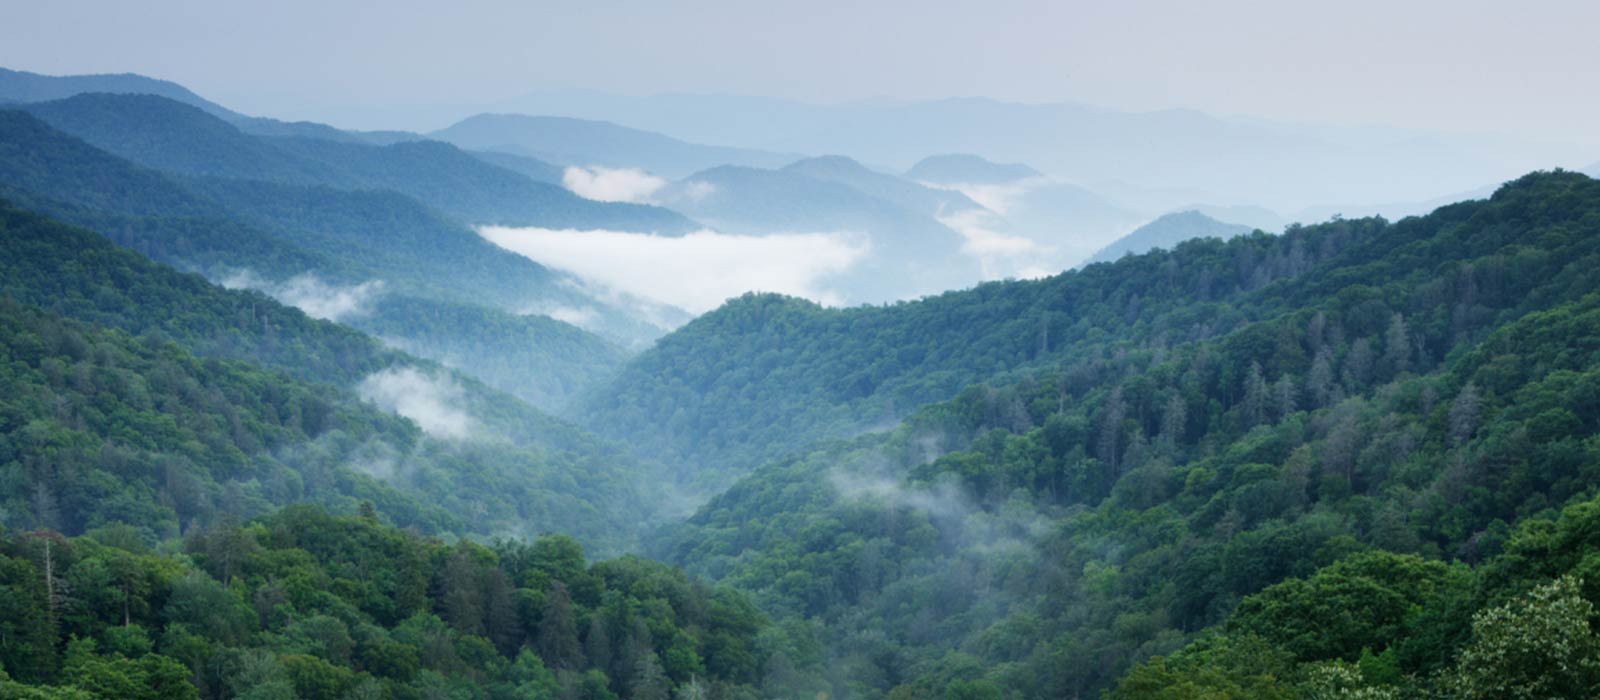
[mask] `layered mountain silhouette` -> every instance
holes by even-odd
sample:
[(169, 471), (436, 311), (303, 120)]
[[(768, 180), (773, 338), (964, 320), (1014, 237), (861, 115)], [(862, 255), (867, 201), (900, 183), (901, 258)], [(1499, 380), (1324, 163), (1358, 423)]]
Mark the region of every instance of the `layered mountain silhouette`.
[(1091, 256), (1084, 264), (1113, 261), (1127, 255), (1139, 254), (1158, 249), (1170, 249), (1182, 242), (1198, 238), (1216, 238), (1224, 240), (1251, 232), (1250, 226), (1220, 222), (1198, 211), (1190, 210), (1165, 215), (1138, 228)]

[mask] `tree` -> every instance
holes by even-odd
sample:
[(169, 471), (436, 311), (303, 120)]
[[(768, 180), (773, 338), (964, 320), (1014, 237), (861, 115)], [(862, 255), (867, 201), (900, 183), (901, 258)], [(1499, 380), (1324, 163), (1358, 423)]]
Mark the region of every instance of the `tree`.
[(1449, 434), (1451, 445), (1460, 446), (1470, 439), (1477, 428), (1482, 403), (1482, 399), (1475, 384), (1468, 382), (1460, 391), (1452, 403), (1448, 413)]
[(647, 653), (640, 656), (635, 666), (629, 685), (631, 700), (670, 700), (670, 686), (656, 654)]
[(1264, 422), (1268, 400), (1268, 389), (1259, 363), (1252, 361), (1246, 373), (1243, 383), (1242, 391), (1243, 395), (1242, 404), (1242, 409), (1247, 427), (1253, 427)]
[(1100, 459), (1106, 466), (1113, 480), (1120, 475), (1119, 464), (1123, 426), (1126, 408), (1123, 399), (1123, 393), (1120, 386), (1114, 389), (1101, 411), (1100, 427), (1097, 442)]
[(1477, 613), (1472, 621), (1473, 641), (1461, 654), (1447, 686), (1458, 700), (1536, 700), (1587, 697), (1600, 685), (1600, 638), (1589, 625), (1596, 607), (1581, 596), (1581, 582), (1574, 576), (1564, 576), (1506, 604)]
[(1411, 335), (1402, 314), (1394, 313), (1385, 334), (1385, 343), (1384, 362), (1392, 376), (1397, 376), (1409, 370), (1413, 353)]
[(558, 670), (578, 670), (584, 665), (582, 649), (577, 632), (575, 612), (565, 584), (560, 579), (552, 582), (539, 623), (535, 640), (538, 653), (547, 665)]

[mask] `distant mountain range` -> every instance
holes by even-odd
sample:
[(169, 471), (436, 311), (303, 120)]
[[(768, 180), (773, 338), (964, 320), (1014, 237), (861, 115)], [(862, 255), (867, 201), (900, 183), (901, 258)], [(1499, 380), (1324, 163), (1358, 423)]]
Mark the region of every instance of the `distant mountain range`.
[(1160, 248), (1170, 250), (1182, 242), (1198, 238), (1215, 238), (1224, 240), (1251, 232), (1252, 228), (1244, 225), (1220, 222), (1198, 211), (1191, 210), (1168, 214), (1142, 226), (1091, 256), (1084, 264), (1115, 261), (1123, 256), (1141, 254)]
[(1011, 231), (1050, 248), (1050, 267), (1067, 267), (1081, 260), (1139, 222), (1143, 215), (1088, 189), (1041, 175), (1038, 170), (1023, 164), (1000, 164), (972, 154), (951, 154), (926, 157), (907, 171), (906, 177), (926, 185), (958, 191), (1002, 217)]
[(926, 157), (906, 171), (905, 177), (917, 181), (944, 183), (990, 184), (1002, 184), (1026, 179), (1044, 177), (1043, 173), (1023, 164), (1007, 164), (995, 163), (973, 154), (945, 154)]
[(662, 203), (724, 232), (751, 235), (826, 233), (844, 235), (869, 247), (868, 257), (840, 276), (832, 285), (853, 303), (891, 301), (968, 286), (982, 279), (977, 260), (963, 254), (963, 236), (934, 217), (941, 207), (975, 207), (956, 193), (940, 193), (891, 176), (875, 173), (849, 160), (828, 158), (801, 161), (776, 170), (737, 166), (721, 166), (699, 172), (675, 183), (659, 194)]
[[(581, 389), (578, 380), (617, 363), (620, 345), (638, 345), (664, 332), (629, 309), (589, 296), (578, 281), (488, 243), (464, 225), (417, 200), (395, 191), (337, 189), (333, 187), (158, 171), (123, 159), (56, 129), (25, 111), (0, 109), (0, 198), (96, 231), (155, 260), (208, 274), (212, 279), (267, 292), (322, 315), (374, 331), (421, 354), (448, 362), (452, 344), (476, 344), (475, 359), (491, 369), (521, 361), (521, 372), (498, 369), (481, 374), (499, 388), (553, 408)], [(188, 141), (203, 146), (190, 153), (207, 156), (188, 163), (195, 172), (216, 172), (259, 155), (268, 165), (294, 161), (265, 160), (273, 152), (244, 149), (209, 150), (209, 146), (257, 143), (200, 111), (162, 98), (147, 96), (93, 95), (71, 100), (162, 102), (235, 139), (173, 136), (174, 149)], [(525, 310), (544, 312), (562, 308), (586, 310), (588, 328), (609, 340), (553, 320), (529, 321), (520, 315)], [(489, 349), (520, 334), (545, 338), (536, 354), (510, 345), (499, 355)], [(444, 337), (435, 318), (408, 310), (453, 308), (452, 337)], [(43, 103), (44, 111), (59, 109), (63, 103)]]
[(639, 129), (659, 131), (689, 141), (771, 151), (844, 154), (861, 161), (905, 168), (928, 156), (931, 143), (946, 151), (978, 154), (995, 161), (1026, 162), (1048, 174), (1104, 191), (1111, 180), (1132, 184), (1151, 192), (1172, 191), (1143, 208), (1168, 211), (1197, 202), (1262, 205), (1280, 211), (1294, 211), (1331, 202), (1421, 201), (1506, 180), (1528, 170), (1568, 165), (1575, 156), (1595, 157), (1568, 144), (1517, 141), (1489, 136), (1440, 135), (1400, 129), (1320, 127), (1218, 117), (1190, 110), (1126, 111), (1072, 103), (1018, 104), (974, 97), (917, 102), (871, 101), (822, 106), (773, 98), (678, 94), (628, 97), (580, 91), (551, 91), (499, 103), (494, 109), (604, 120)]
[(504, 114), (479, 114), (428, 135), (467, 149), (498, 151), (533, 157), (564, 165), (636, 168), (671, 178), (679, 178), (703, 169), (724, 165), (776, 168), (794, 160), (799, 156), (747, 149), (707, 146), (687, 142), (655, 133), (629, 128), (606, 122), (557, 117)]
[(555, 228), (586, 226), (645, 232), (692, 230), (697, 225), (670, 211), (638, 205), (592, 202), (558, 187), (485, 162), (442, 141), (409, 141), (385, 146), (303, 137), (266, 137), (249, 134), (198, 108), (153, 95), (83, 94), (60, 100), (24, 105), (24, 109), (55, 127), (110, 152), (155, 169), (188, 175), (260, 180), (301, 185), (323, 185), (348, 189), (388, 189), (410, 195), (467, 223), (534, 225)]

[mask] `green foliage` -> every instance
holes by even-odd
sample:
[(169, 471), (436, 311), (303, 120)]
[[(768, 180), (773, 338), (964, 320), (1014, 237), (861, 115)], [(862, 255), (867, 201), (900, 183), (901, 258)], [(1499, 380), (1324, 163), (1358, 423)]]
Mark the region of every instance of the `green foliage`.
[[(1480, 201), (1400, 222), (1336, 222), (1286, 233), (1188, 245), (1038, 282), (1004, 284), (891, 308), (826, 311), (774, 298), (752, 297), (701, 320), (636, 362), (626, 381), (652, 386), (635, 371), (660, 364), (670, 394), (768, 387), (730, 400), (762, 402), (725, 413), (717, 399), (699, 403), (683, 430), (732, 425), (754, 411), (782, 426), (784, 411), (848, 425), (850, 409), (877, 399), (809, 402), (777, 385), (818, 393), (819, 369), (861, 347), (882, 360), (909, 344), (872, 323), (900, 323), (954, 304), (971, 304), (974, 316), (924, 335), (958, 362), (972, 361), (968, 330), (1001, 344), (1003, 324), (1018, 322), (1013, 349), (1037, 342), (1013, 308), (1049, 288), (1045, 306), (1082, 299), (1081, 316), (1110, 322), (1080, 341), (1051, 329), (1071, 350), (1001, 363), (1012, 370), (915, 411), (893, 430), (800, 450), (827, 430), (787, 425), (784, 442), (759, 449), (800, 453), (757, 469), (654, 543), (658, 555), (746, 590), (767, 608), (824, 628), (831, 659), (853, 696), (942, 693), (941, 673), (959, 679), (954, 653), (976, 655), (985, 678), (1022, 697), (1076, 697), (1108, 688), (1134, 667), (1148, 692), (1193, 681), (1190, 693), (1293, 698), (1306, 688), (1379, 697), (1406, 682), (1428, 686), (1470, 640), (1472, 613), (1566, 572), (1596, 569), (1585, 505), (1574, 505), (1563, 525), (1508, 526), (1591, 497), (1600, 476), (1600, 412), (1590, 395), (1600, 381), (1593, 350), (1600, 342), (1600, 182), (1558, 172), (1529, 176)], [(1191, 654), (1143, 668), (1140, 662), (1184, 648), (1197, 631), (1216, 628), (1273, 652), (1211, 662)], [(1210, 270), (1211, 287), (1231, 278), (1221, 301), (1203, 301), (1192, 286)], [(1116, 307), (1118, 285), (1142, 285), (1139, 303)], [(1322, 677), (1353, 669), (1362, 676), (1359, 688)], [(927, 364), (889, 382), (942, 376)], [(695, 356), (661, 354), (711, 337)], [(827, 330), (849, 317), (858, 334)], [(812, 332), (829, 337), (828, 346), (805, 346)], [(658, 416), (675, 410), (669, 402), (648, 404)]]
[[(681, 570), (632, 558), (589, 564), (571, 539), (558, 537), (488, 546), (423, 538), (361, 517), (335, 516), (311, 507), (294, 507), (243, 526), (221, 526), (189, 536), (181, 553), (129, 555), (87, 536), (71, 539), (42, 533), (0, 536), (0, 600), (40, 622), (37, 634), (0, 636), (0, 661), (13, 680), (0, 680), (0, 698), (317, 698), (455, 696), (475, 698), (566, 697), (569, 690), (586, 697), (667, 698), (676, 687), (728, 698), (751, 692), (771, 646), (786, 634), (734, 592), (689, 579)], [(127, 575), (144, 585), (75, 575), (54, 604), (40, 589), (53, 576), (105, 566), (110, 561), (127, 561)], [(554, 659), (538, 650), (603, 643), (609, 638), (612, 658), (597, 664), (577, 654)], [(545, 638), (553, 627), (572, 638), (559, 645)], [(560, 601), (533, 608), (518, 602), (537, 599)], [(553, 614), (566, 615), (571, 625), (550, 621)]]
[[(460, 388), (462, 408), (497, 439), (461, 442), (431, 438), (408, 421), (383, 413), (345, 389), (381, 368), (412, 366), (439, 377), (442, 373), (347, 328), (312, 319), (253, 293), (223, 290), (138, 257), (86, 232), (8, 207), (0, 211), (0, 238), (15, 255), (0, 261), (0, 289), (14, 299), (139, 337), (92, 328), (1, 299), (7, 331), (0, 339), (6, 361), (0, 376), (0, 495), (4, 523), (16, 527), (52, 527), (72, 534), (114, 522), (133, 523), (153, 537), (171, 536), (193, 521), (212, 522), (226, 512), (244, 518), (282, 504), (313, 499), (348, 513), (369, 500), (389, 519), (430, 532), (539, 533), (558, 526), (605, 551), (616, 551), (636, 536), (650, 508), (631, 494), (640, 469), (616, 449), (511, 398), (462, 379), (448, 380)], [(177, 342), (201, 355), (248, 360), (272, 369), (196, 357), (165, 341)]]

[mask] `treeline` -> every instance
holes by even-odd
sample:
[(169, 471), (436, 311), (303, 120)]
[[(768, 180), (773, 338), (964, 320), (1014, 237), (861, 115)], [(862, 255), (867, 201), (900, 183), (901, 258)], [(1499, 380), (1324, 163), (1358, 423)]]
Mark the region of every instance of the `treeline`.
[(489, 545), (424, 538), (379, 524), (372, 516), (333, 516), (315, 508), (295, 506), (246, 525), (224, 523), (191, 531), (180, 543), (155, 545), (133, 528), (113, 523), (72, 539), (49, 531), (0, 533), (0, 697), (35, 699), (127, 698), (156, 700), (218, 698), (333, 700), (380, 698), (582, 699), (757, 698), (770, 658), (805, 659), (810, 646), (796, 642), (736, 593), (687, 578), (680, 570), (631, 557), (589, 564), (575, 541), (561, 536)]

